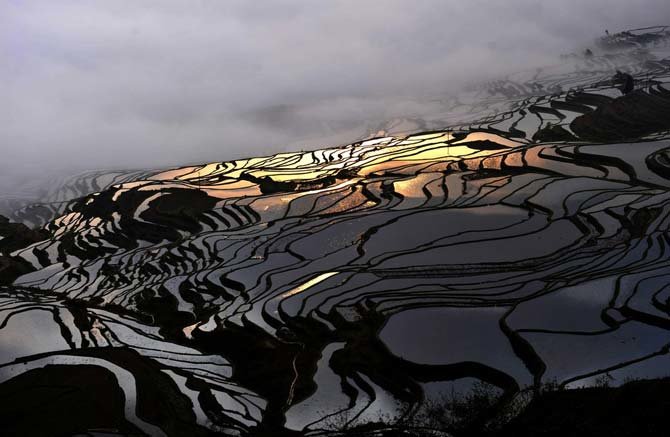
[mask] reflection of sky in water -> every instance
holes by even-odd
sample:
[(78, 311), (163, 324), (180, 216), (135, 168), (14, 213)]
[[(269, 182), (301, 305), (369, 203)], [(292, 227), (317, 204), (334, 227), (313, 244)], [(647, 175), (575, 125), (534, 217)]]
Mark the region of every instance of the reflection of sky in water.
[(511, 328), (518, 329), (538, 329), (560, 331), (596, 332), (605, 330), (609, 327), (600, 318), (601, 311), (607, 306), (614, 292), (616, 277), (608, 277), (560, 289), (552, 293), (521, 303), (512, 313), (507, 320)]
[(615, 331), (601, 335), (551, 334), (533, 333), (526, 333), (522, 336), (529, 341), (547, 364), (547, 371), (543, 377), (547, 380), (556, 380), (561, 381), (600, 369), (604, 370), (630, 360), (643, 358), (659, 351), (670, 341), (667, 331), (637, 322), (630, 321), (623, 325)]
[(521, 361), (515, 355), (508, 340), (500, 330), (499, 321), (508, 308), (421, 308), (407, 310), (393, 316), (381, 332), (380, 336), (394, 354), (404, 359), (423, 364), (449, 364), (467, 361), (475, 361), (501, 370), (511, 375), (520, 382), (531, 383), (531, 377)]
[(0, 363), (7, 363), (19, 358), (41, 353), (62, 350), (70, 350), (69, 346), (62, 336), (58, 324), (54, 322), (53, 315), (49, 310), (31, 310), (13, 315), (7, 324), (0, 332)]

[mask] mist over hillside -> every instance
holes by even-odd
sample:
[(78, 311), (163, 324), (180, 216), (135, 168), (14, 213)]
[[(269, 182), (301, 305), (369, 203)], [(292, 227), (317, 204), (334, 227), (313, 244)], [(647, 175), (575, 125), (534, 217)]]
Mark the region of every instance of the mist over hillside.
[(4, 2), (0, 7), (0, 75), (1, 87), (0, 130), (0, 194), (34, 193), (48, 185), (41, 176), (61, 177), (85, 170), (152, 168), (262, 155), (283, 151), (347, 144), (369, 135), (378, 124), (401, 118), (421, 119), (445, 112), (441, 101), (472, 83), (501, 78), (514, 72), (555, 64), (560, 54), (583, 50), (605, 32), (661, 24), (670, 16), (670, 9), (663, 0), (627, 2), (591, 1), (542, 2), (515, 0), (502, 3), (479, 1), (374, 1), (361, 4), (345, 1), (322, 4), (288, 0), (265, 6), (242, 2), (113, 2)]

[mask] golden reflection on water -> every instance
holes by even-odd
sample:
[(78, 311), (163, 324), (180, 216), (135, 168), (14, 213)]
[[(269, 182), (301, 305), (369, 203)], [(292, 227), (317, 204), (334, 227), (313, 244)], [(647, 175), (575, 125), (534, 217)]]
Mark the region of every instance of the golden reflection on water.
[(282, 298), (286, 298), (300, 293), (308, 289), (329, 278), (339, 273), (340, 272), (328, 272), (321, 274), (316, 277), (285, 293), (281, 295)]
[(400, 194), (405, 198), (426, 198), (423, 189), (428, 186), (430, 182), (441, 179), (443, 175), (440, 173), (421, 173), (407, 180), (394, 181), (393, 186), (396, 193)]
[(178, 179), (183, 176), (192, 173), (196, 169), (200, 167), (184, 167), (181, 168), (165, 171), (152, 176), (151, 179), (156, 180), (169, 180)]
[[(404, 138), (385, 137), (373, 139), (343, 147), (317, 150), (308, 152), (282, 153), (271, 156), (210, 163), (199, 166), (191, 166), (165, 171), (155, 175), (150, 179), (161, 183), (145, 181), (121, 186), (125, 190), (139, 186), (141, 190), (157, 190), (169, 187), (187, 187), (203, 190), (210, 196), (222, 199), (237, 197), (261, 196), (259, 184), (244, 179), (245, 175), (257, 179), (269, 178), (275, 182), (308, 182), (336, 176), (344, 169), (350, 170), (349, 180), (352, 173), (364, 177), (374, 173), (395, 172), (411, 174), (421, 169), (416, 165), (433, 162), (455, 162), (464, 158), (476, 158), (496, 154), (498, 150), (480, 150), (468, 147), (468, 143), (479, 141), (490, 141), (501, 145), (501, 149), (518, 146), (522, 144), (492, 133), (480, 132), (471, 132), (464, 138), (456, 140), (450, 130), (409, 136)], [(397, 182), (397, 188), (407, 194), (416, 192), (418, 181)], [(350, 206), (361, 202), (360, 196), (350, 196), (346, 203)], [(271, 196), (272, 201), (264, 208), (282, 203), (276, 196)], [(320, 191), (316, 190), (302, 191), (300, 195), (305, 195)]]

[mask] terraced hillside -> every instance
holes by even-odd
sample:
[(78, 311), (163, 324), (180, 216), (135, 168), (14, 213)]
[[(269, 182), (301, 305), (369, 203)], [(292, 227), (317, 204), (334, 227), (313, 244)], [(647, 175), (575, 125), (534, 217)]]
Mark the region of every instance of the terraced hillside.
[[(41, 427), (63, 435), (95, 430), (120, 434), (179, 435), (229, 434), (234, 435), (325, 435), (349, 430), (416, 426), (423, 432), (458, 433), (458, 429), (429, 430), (403, 419), (418, 416), (444, 393), (466, 393), (484, 387), (493, 399), (477, 419), (492, 430), (519, 412), (547, 383), (569, 388), (592, 385), (600, 378), (655, 378), (668, 375), (670, 342), (670, 40), (664, 27), (657, 38), (570, 64), (580, 68), (553, 75), (535, 71), (524, 86), (505, 81), (470, 90), (480, 102), (466, 105), (470, 120), (438, 128), (423, 120), (426, 132), (366, 139), (346, 146), (162, 170), (93, 173), (62, 186), (46, 204), (18, 205), (9, 217), (42, 230), (0, 223), (0, 375), (3, 404), (2, 420), (14, 434)], [(612, 76), (618, 67), (632, 76), (636, 88), (624, 96)], [(32, 414), (47, 405), (50, 412)]]

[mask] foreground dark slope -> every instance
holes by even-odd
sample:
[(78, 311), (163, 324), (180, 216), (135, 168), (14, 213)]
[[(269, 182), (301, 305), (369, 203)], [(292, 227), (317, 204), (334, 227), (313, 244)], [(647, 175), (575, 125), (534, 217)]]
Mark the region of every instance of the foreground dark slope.
[[(539, 432), (537, 422), (547, 409), (573, 411), (551, 430), (568, 434), (607, 431), (608, 416), (596, 408), (584, 420), (568, 406), (600, 402), (627, 388), (658, 407), (668, 400), (635, 384), (593, 392), (555, 390), (590, 385), (603, 378), (655, 378), (667, 376), (670, 318), (668, 227), (670, 223), (670, 63), (664, 38), (641, 54), (637, 50), (581, 60), (592, 67), (530, 80), (514, 87), (505, 82), (486, 88), (492, 106), (500, 110), (451, 129), (371, 139), (343, 147), (158, 171), (91, 174), (61, 191), (77, 194), (48, 204), (18, 207), (11, 218), (34, 224), (49, 220), (39, 232), (1, 222), (0, 258), (4, 287), (0, 289), (0, 374), (1, 422), (14, 435), (72, 434), (97, 429), (121, 434), (178, 435), (222, 434), (278, 435), (410, 429), (417, 434), (454, 435)], [(637, 81), (635, 91), (623, 97), (610, 78), (614, 63), (625, 60)], [(648, 413), (630, 417), (654, 430), (656, 406)], [(445, 420), (428, 420), (437, 405)], [(443, 393), (462, 393), (445, 402)], [(617, 407), (632, 408), (622, 400)]]

